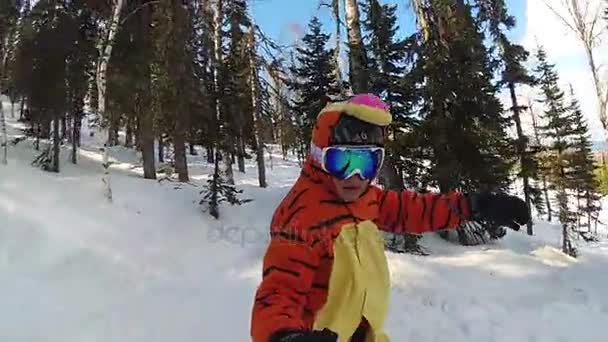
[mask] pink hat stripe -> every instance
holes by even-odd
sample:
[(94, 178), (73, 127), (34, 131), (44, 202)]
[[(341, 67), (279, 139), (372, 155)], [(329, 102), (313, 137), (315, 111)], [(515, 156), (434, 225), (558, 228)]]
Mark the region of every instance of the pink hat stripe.
[(354, 104), (361, 105), (389, 112), (389, 106), (378, 97), (372, 94), (361, 94), (353, 97), (347, 102)]

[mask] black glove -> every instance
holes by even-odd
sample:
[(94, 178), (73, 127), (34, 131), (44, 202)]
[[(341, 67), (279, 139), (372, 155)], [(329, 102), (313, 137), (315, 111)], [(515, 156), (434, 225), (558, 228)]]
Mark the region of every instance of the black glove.
[(530, 219), (530, 210), (524, 201), (517, 197), (505, 194), (497, 194), (486, 192), (481, 193), (467, 194), (470, 205), (472, 214), (472, 219), (476, 221), (487, 221), (502, 226), (506, 226), (514, 230), (519, 230), (520, 226), (527, 224)]
[(337, 334), (326, 328), (321, 331), (283, 331), (276, 333), (271, 337), (269, 342), (336, 342), (338, 338)]

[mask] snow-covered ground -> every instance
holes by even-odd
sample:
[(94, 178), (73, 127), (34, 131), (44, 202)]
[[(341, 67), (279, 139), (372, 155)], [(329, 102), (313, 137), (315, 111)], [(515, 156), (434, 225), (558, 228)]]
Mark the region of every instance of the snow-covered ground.
[[(218, 222), (202, 211), (199, 205), (201, 187), (211, 169), (202, 156), (191, 158), (190, 170), (193, 183), (176, 187), (177, 183), (141, 179), (138, 155), (132, 151), (119, 148), (111, 152), (116, 162), (112, 169), (113, 203), (108, 203), (103, 196), (101, 156), (96, 138), (87, 137), (77, 165), (71, 165), (65, 149), (59, 174), (46, 173), (29, 165), (36, 153), (28, 141), (9, 148), (9, 166), (0, 166), (0, 341), (131, 342), (249, 341), (249, 321), (254, 292), (261, 275), (261, 259), (267, 239), (268, 224), (274, 208), (298, 175), (298, 163), (275, 156), (272, 171), (267, 160), (270, 188), (257, 189), (255, 164), (248, 162), (246, 175), (236, 172), (237, 185), (244, 190), (243, 197), (255, 200), (240, 207), (222, 206), (222, 219)], [(510, 230), (505, 238), (491, 245), (476, 247), (458, 246), (428, 235), (422, 241), (432, 256), (397, 255), (389, 253), (393, 284), (393, 295), (388, 331), (394, 341), (438, 342), (559, 341), (606, 341), (603, 326), (608, 320), (608, 241), (591, 245), (580, 243), (581, 258), (573, 259), (560, 253), (560, 227), (538, 221), (535, 237)], [(19, 124), (9, 118), (9, 133), (16, 136)]]

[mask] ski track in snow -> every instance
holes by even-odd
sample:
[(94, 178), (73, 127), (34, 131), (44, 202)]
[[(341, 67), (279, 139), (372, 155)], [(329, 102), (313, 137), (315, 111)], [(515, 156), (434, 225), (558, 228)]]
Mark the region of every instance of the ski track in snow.
[[(9, 147), (9, 165), (0, 169), (0, 341), (131, 342), (249, 341), (249, 321), (254, 292), (261, 275), (261, 262), (267, 237), (268, 224), (274, 208), (296, 178), (299, 170), (296, 162), (282, 160), (278, 153), (274, 155), (272, 171), (267, 159), (269, 189), (258, 189), (254, 161), (248, 161), (246, 174), (235, 173), (237, 183), (254, 202), (240, 207), (222, 206), (222, 221), (215, 221), (198, 206), (200, 186), (211, 169), (200, 156), (191, 158), (190, 172), (194, 184), (175, 189), (176, 183), (142, 180), (138, 156), (132, 151), (120, 147), (113, 149), (112, 187), (115, 201), (109, 204), (103, 197), (100, 138), (86, 136), (77, 166), (68, 163), (69, 149), (62, 150), (61, 174), (46, 173), (29, 165), (35, 154), (30, 141)], [(580, 242), (581, 256), (575, 260), (560, 253), (560, 227), (539, 221), (533, 238), (522, 232), (509, 231), (505, 238), (490, 245), (474, 247), (457, 246), (433, 236), (425, 236), (421, 242), (433, 254), (426, 257), (388, 253), (393, 284), (392, 298), (387, 330), (393, 341), (517, 342), (605, 341), (601, 328), (608, 320), (608, 244), (606, 240), (591, 246)], [(18, 135), (18, 123), (8, 117), (9, 136)]]

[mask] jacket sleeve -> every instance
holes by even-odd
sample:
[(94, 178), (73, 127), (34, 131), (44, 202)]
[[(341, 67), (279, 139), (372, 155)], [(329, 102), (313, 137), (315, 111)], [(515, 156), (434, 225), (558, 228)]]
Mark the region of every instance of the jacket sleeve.
[(275, 332), (282, 330), (302, 330), (307, 329), (302, 319), (304, 306), (306, 302), (306, 295), (310, 291), (315, 273), (319, 265), (321, 254), (318, 247), (320, 243), (316, 244), (308, 242), (303, 239), (292, 234), (279, 233), (273, 235), (266, 251), (263, 261), (263, 272), (261, 282), (256, 292), (252, 313), (251, 326), (251, 335), (254, 342), (267, 342)]
[(469, 203), (464, 193), (452, 192), (444, 194), (431, 192), (427, 193), (421, 193), (410, 191), (396, 191), (378, 190), (379, 200), (379, 208), (378, 225), (381, 230), (398, 234), (404, 233), (419, 234), (456, 228), (471, 217)]

